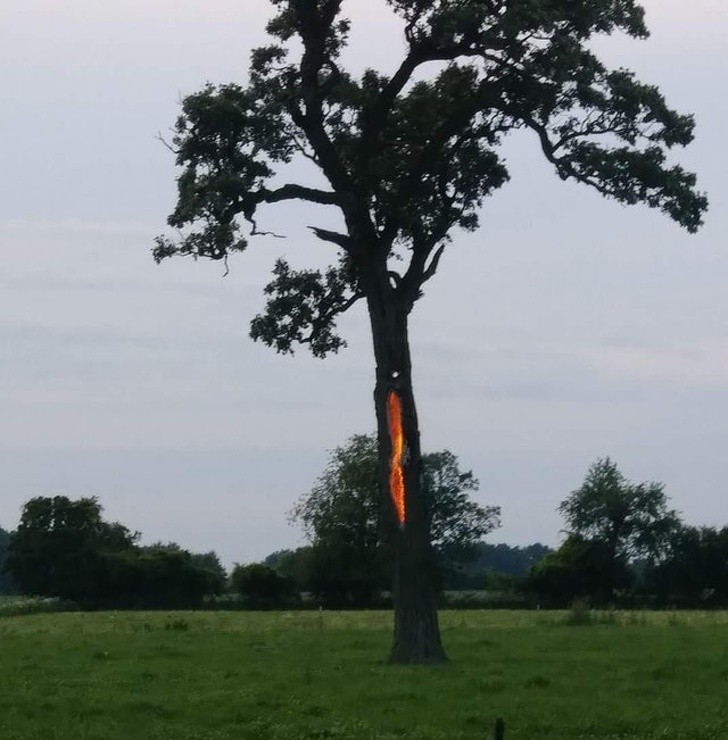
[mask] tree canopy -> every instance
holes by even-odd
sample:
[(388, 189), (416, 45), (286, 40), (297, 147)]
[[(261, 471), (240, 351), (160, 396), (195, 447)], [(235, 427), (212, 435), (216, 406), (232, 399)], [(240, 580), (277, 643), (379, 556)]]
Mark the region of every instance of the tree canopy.
[(74, 501), (64, 496), (45, 497), (41, 496), (31, 499), (24, 505), (19, 526), (11, 537), (7, 565), (20, 589), (27, 594), (79, 598), (94, 590), (100, 573), (102, 553), (118, 552), (131, 548), (138, 537), (121, 524), (105, 522), (102, 517), (102, 508), (95, 497), (86, 497)]
[(663, 603), (678, 603), (700, 608), (720, 606), (725, 607), (728, 603), (728, 526), (721, 528), (684, 526), (672, 534), (668, 556), (657, 566), (650, 584), (656, 591)]
[[(349, 40), (350, 23), (342, 13), (342, 0), (271, 0), (277, 11), (267, 27), (272, 43), (252, 51), (248, 84), (209, 85), (184, 99), (172, 144), (181, 168), (178, 203), (168, 222), (182, 234), (177, 240), (159, 236), (154, 255), (158, 261), (175, 254), (220, 260), (249, 246), (240, 221), (248, 221), (251, 235), (262, 234), (256, 222), (261, 206), (296, 200), (335, 208), (347, 226), (341, 233), (313, 226), (314, 234), (340, 249), (340, 258), (327, 270), (295, 270), (283, 259), (276, 264), (265, 311), (252, 321), (251, 335), (284, 353), (300, 342), (320, 357), (344, 345), (335, 328), (336, 317), (364, 297), (363, 262), (383, 264), (397, 298), (410, 307), (434, 273), (454, 228), (476, 230), (484, 199), (508, 181), (508, 169), (497, 149), (505, 136), (517, 129), (529, 130), (559, 178), (578, 181), (623, 204), (645, 203), (664, 212), (692, 233), (700, 226), (708, 201), (695, 187), (697, 177), (669, 161), (668, 150), (693, 140), (694, 118), (671, 109), (657, 87), (640, 82), (628, 69), (609, 69), (591, 49), (594, 37), (620, 32), (639, 39), (648, 37), (643, 8), (633, 0), (386, 0), (402, 24), (404, 41), (401, 64), (390, 74), (370, 69), (357, 76), (342, 68), (341, 55)], [(320, 187), (285, 181), (286, 166), (300, 159), (309, 160), (324, 178)]]
[(612, 557), (627, 560), (637, 558), (658, 559), (665, 555), (671, 533), (680, 525), (677, 513), (669, 508), (664, 490), (664, 484), (655, 482), (631, 483), (625, 477), (609, 457), (598, 460), (590, 466), (582, 486), (570, 494), (559, 506), (560, 513), (564, 516), (567, 533), (600, 542), (607, 546)]
[(530, 569), (526, 587), (555, 604), (565, 604), (578, 596), (600, 603), (612, 602), (618, 594), (634, 588), (638, 570), (653, 574), (670, 555), (682, 529), (678, 513), (669, 508), (663, 484), (654, 482), (633, 483), (627, 480), (614, 461), (607, 457), (597, 460), (589, 467), (584, 482), (560, 504), (559, 511), (565, 518), (566, 541), (555, 551), (548, 554)]

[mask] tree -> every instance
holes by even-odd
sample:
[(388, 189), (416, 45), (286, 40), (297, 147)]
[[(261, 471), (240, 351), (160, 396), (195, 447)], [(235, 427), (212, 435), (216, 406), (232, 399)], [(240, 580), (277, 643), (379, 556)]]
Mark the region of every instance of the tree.
[(227, 573), (216, 552), (212, 551), (205, 553), (190, 553), (182, 548), (178, 543), (157, 541), (150, 545), (138, 548), (141, 552), (152, 553), (161, 551), (174, 552), (184, 552), (189, 558), (190, 566), (200, 571), (206, 580), (205, 595), (220, 594), (225, 590), (228, 578)]
[(658, 564), (651, 577), (658, 596), (662, 602), (672, 603), (701, 608), (708, 606), (726, 606), (728, 602), (728, 526), (719, 530), (711, 527), (694, 527), (686, 526), (678, 529), (671, 539), (669, 553), (663, 562)]
[(479, 482), (473, 475), (472, 471), (460, 472), (457, 456), (447, 450), (426, 454), (422, 457), (423, 478), (423, 494), (425, 510), (429, 524), (431, 541), (435, 549), (443, 575), (458, 570), (466, 563), (477, 557), (477, 548), (483, 538), (500, 525), (500, 507), (492, 506), (483, 507), (471, 500), (470, 495), (479, 490)]
[(292, 550), (288, 549), (273, 552), (263, 560), (263, 564), (273, 569), (289, 581), (295, 592), (312, 591), (310, 581), (312, 549), (309, 545)]
[[(261, 207), (294, 200), (332, 208), (343, 218), (341, 230), (311, 227), (318, 238), (338, 251), (338, 261), (326, 270), (295, 270), (283, 259), (276, 263), (264, 312), (252, 320), (251, 336), (286, 354), (302, 343), (320, 358), (345, 346), (336, 329), (336, 318), (363, 300), (369, 312), (376, 369), (375, 398), (382, 500), (387, 506), (387, 536), (393, 550), (395, 627), (391, 661), (401, 663), (431, 663), (444, 661), (430, 570), (430, 543), (422, 484), (422, 460), (408, 336), (408, 319), (456, 230), (475, 231), (484, 199), (508, 181), (508, 170), (498, 154), (498, 144), (511, 130), (528, 129), (560, 178), (578, 181), (619, 202), (657, 207), (692, 233), (700, 226), (708, 200), (695, 189), (696, 176), (667, 161), (666, 151), (693, 140), (694, 118), (672, 111), (657, 88), (640, 82), (627, 69), (609, 70), (591, 51), (593, 37), (620, 31), (638, 39), (648, 37), (643, 8), (632, 0), (385, 0), (403, 23), (403, 61), (391, 76), (369, 69), (357, 78), (342, 67), (341, 53), (348, 42), (350, 22), (342, 16), (342, 0), (270, 0), (277, 11), (267, 27), (273, 42), (253, 51), (248, 84), (209, 85), (184, 99), (172, 145), (182, 172), (178, 180), (179, 198), (168, 223), (180, 232), (179, 238), (158, 237), (154, 254), (157, 262), (175, 254), (224, 261), (249, 246), (239, 220), (246, 220), (256, 236)], [(301, 161), (310, 164), (322, 183), (286, 182), (287, 165)]]
[[(375, 592), (392, 582), (386, 572), (389, 544), (383, 524), (388, 512), (382, 509), (379, 483), (377, 438), (373, 435), (357, 435), (332, 452), (327, 466), (310, 492), (301, 498), (290, 517), (301, 523), (312, 545), (310, 565), (315, 592), (339, 595), (340, 600), (361, 604), (370, 603)], [(423, 503), (435, 555), (427, 565), (431, 576), (455, 568), (470, 555), (474, 555), (477, 542), (499, 525), (499, 507), (483, 507), (470, 499), (471, 493), (478, 490), (479, 484), (471, 472), (461, 472), (455, 455), (448, 451), (423, 455)]]
[(105, 522), (102, 518), (102, 508), (95, 497), (82, 498), (75, 501), (63, 496), (33, 498), (24, 505), (19, 526), (11, 536), (8, 549), (7, 568), (23, 593), (77, 599), (85, 599), (104, 590), (106, 577), (104, 555), (131, 549), (139, 536), (118, 523)]
[(664, 558), (671, 535), (679, 526), (679, 515), (668, 507), (663, 484), (654, 482), (634, 484), (627, 480), (612, 460), (608, 457), (598, 460), (590, 466), (583, 484), (561, 503), (558, 510), (565, 517), (567, 534), (602, 543), (606, 547), (612, 563), (625, 562), (638, 558), (654, 561)]
[(221, 562), (217, 553), (213, 551), (205, 553), (193, 553), (191, 556), (191, 565), (206, 575), (207, 581), (206, 594), (221, 594), (225, 589), (228, 578), (227, 573)]

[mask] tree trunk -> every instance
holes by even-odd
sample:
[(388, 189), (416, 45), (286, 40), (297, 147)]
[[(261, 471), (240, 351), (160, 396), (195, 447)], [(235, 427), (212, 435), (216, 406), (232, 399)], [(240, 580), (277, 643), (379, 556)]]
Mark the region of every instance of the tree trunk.
[[(412, 386), (410, 357), (407, 326), (409, 307), (398, 302), (393, 291), (380, 283), (381, 290), (367, 292), (377, 370), (374, 397), (377, 418), (381, 479), (382, 483), (385, 538), (392, 551), (394, 568), (392, 588), (394, 611), (394, 639), (389, 662), (400, 664), (435, 664), (447, 661), (440, 639), (434, 582), (436, 566), (430, 542), (430, 522), (423, 495), (422, 465), (417, 416)], [(391, 415), (390, 396), (394, 392), (400, 400), (404, 451), (401, 464), (404, 475), (404, 518), (391, 497), (390, 480), (393, 446), (390, 430)]]

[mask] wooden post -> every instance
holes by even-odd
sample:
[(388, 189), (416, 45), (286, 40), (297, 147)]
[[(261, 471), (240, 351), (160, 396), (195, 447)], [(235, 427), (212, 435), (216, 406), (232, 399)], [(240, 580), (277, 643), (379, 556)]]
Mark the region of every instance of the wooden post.
[(505, 726), (504, 722), (500, 717), (496, 720), (494, 740), (504, 740), (505, 736)]

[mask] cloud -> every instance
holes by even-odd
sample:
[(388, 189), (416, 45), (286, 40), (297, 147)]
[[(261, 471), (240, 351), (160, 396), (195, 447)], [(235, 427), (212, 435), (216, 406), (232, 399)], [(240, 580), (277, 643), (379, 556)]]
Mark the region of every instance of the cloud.
[(675, 389), (717, 389), (728, 390), (728, 340), (682, 345), (679, 349), (639, 347), (603, 347), (582, 349), (579, 353), (590, 366), (611, 379), (625, 379), (645, 384), (656, 384)]

